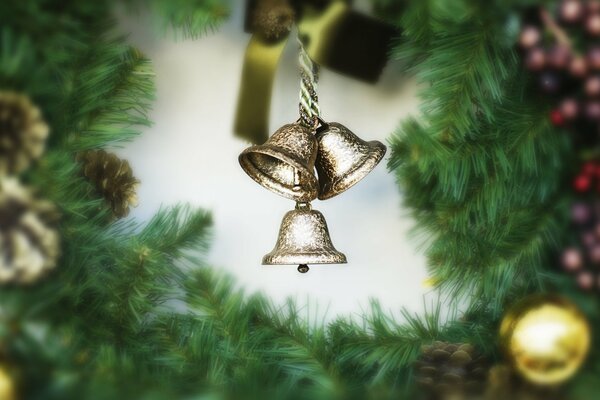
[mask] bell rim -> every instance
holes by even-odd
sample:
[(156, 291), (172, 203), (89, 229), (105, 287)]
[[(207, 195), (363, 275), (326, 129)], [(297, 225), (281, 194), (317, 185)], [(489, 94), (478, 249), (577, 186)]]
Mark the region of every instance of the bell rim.
[[(314, 172), (312, 172), (302, 163), (297, 160), (295, 155), (278, 149), (271, 148), (267, 145), (252, 146), (242, 151), (238, 158), (240, 165), (247, 175), (261, 186), (278, 195), (292, 200), (305, 202), (315, 200), (318, 196), (318, 181)], [(267, 155), (283, 162), (281, 158), (286, 158), (290, 165), (299, 170), (304, 171), (307, 175), (308, 189), (303, 191), (295, 192), (291, 189), (287, 189), (266, 175), (261, 173), (259, 169), (249, 160), (249, 155), (253, 153)], [(266, 179), (262, 180), (251, 172), (258, 172)]]
[[(349, 172), (345, 175), (334, 181), (323, 184), (319, 189), (318, 200), (326, 200), (334, 197), (349, 189), (358, 183), (367, 175), (381, 162), (387, 151), (387, 147), (379, 141), (375, 140), (366, 143), (371, 147), (372, 150), (362, 163), (356, 166)], [(369, 169), (364, 167), (370, 165)]]
[(275, 265), (295, 265), (302, 264), (317, 265), (340, 264), (347, 264), (347, 259), (346, 255), (340, 252), (328, 252), (326, 253), (320, 253), (319, 258), (322, 259), (323, 255), (337, 257), (337, 259), (333, 261), (320, 261), (314, 253), (296, 253), (292, 255), (285, 256), (285, 260), (275, 261), (272, 259), (276, 257), (270, 253), (264, 256), (262, 260), (262, 266)]

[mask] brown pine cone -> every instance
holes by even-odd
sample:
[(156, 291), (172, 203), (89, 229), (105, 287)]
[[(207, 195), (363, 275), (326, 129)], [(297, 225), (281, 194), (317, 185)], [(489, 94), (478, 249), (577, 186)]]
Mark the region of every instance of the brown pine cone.
[(45, 149), (45, 142), (49, 132), (48, 126), (42, 118), (40, 110), (24, 95), (12, 92), (0, 91), (0, 175), (8, 175), (20, 173), (29, 167), (32, 161), (40, 157)]
[(290, 32), (294, 23), (295, 13), (294, 9), (287, 0), (260, 0), (255, 9), (252, 20), (252, 27), (253, 31), (262, 37), (267, 40), (277, 40)]
[(471, 344), (451, 344), (443, 342), (436, 342), (431, 345), (422, 347), (422, 354), (415, 364), (416, 381), (425, 393), (429, 394), (430, 399), (440, 400), (469, 399), (475, 398), (483, 392), (488, 371), (488, 363)]
[(0, 183), (0, 284), (6, 284), (10, 283), (25, 284), (33, 283), (48, 272), (56, 267), (60, 251), (60, 239), (59, 234), (55, 228), (59, 217), (59, 213), (52, 203), (34, 198), (29, 190), (25, 188), (14, 178), (1, 178)]
[(83, 175), (91, 182), (110, 205), (113, 215), (117, 218), (122, 218), (128, 215), (131, 207), (137, 206), (137, 196), (136, 192), (139, 182), (133, 175), (133, 172), (127, 160), (122, 160), (112, 153), (108, 153), (103, 150), (89, 150), (78, 155), (78, 159), (83, 165)]

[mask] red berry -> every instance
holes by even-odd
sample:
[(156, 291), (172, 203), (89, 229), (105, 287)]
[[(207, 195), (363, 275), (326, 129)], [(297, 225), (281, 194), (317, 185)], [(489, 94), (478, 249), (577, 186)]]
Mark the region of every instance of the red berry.
[(595, 175), (596, 169), (596, 165), (594, 162), (588, 161), (582, 166), (582, 174), (590, 177), (594, 175)]
[(574, 186), (575, 190), (582, 193), (585, 192), (589, 191), (589, 190), (591, 186), (591, 180), (589, 176), (584, 175), (580, 175), (575, 178), (574, 182)]
[(555, 109), (551, 111), (550, 115), (550, 119), (553, 125), (556, 126), (561, 126), (565, 123), (564, 118), (560, 111), (561, 110)]

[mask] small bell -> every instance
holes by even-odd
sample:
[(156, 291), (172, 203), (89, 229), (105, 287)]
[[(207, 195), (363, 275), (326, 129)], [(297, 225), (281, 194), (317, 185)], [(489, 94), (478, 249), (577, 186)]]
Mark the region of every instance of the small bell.
[(263, 265), (299, 265), (298, 271), (304, 273), (308, 271), (308, 264), (339, 264), (347, 262), (346, 256), (335, 249), (331, 241), (325, 219), (322, 213), (311, 209), (310, 204), (297, 204), (295, 210), (290, 211), (284, 216), (275, 248), (263, 258)]
[(314, 135), (311, 129), (299, 123), (285, 125), (276, 131), (268, 141), (262, 145), (253, 146), (244, 150), (239, 157), (240, 165), (249, 176), (262, 186), (284, 197), (301, 202), (308, 202), (315, 199), (318, 193), (318, 186), (317, 179), (314, 173), (314, 167), (318, 146)]
[(381, 160), (387, 151), (385, 145), (378, 141), (365, 142), (343, 125), (335, 123), (324, 124), (317, 132), (318, 150), (316, 165), (319, 182), (319, 199), (325, 200), (340, 194), (354, 185), (368, 174)]

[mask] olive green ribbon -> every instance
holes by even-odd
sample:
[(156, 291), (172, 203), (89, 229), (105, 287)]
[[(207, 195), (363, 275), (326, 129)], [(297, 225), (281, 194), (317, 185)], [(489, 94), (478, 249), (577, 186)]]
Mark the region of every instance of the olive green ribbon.
[(263, 144), (268, 138), (269, 113), (272, 89), (276, 68), (288, 38), (272, 43), (268, 43), (260, 39), (257, 35), (253, 35), (246, 50), (242, 75), (242, 82), (239, 96), (234, 129), (237, 136), (256, 144)]
[[(395, 31), (394, 28), (352, 11), (346, 0), (332, 0), (322, 11), (308, 4), (303, 5), (300, 18), (297, 22), (298, 35), (311, 59), (316, 63), (366, 81), (376, 81), (387, 59), (387, 45)], [(246, 50), (236, 114), (234, 130), (237, 136), (256, 144), (263, 144), (268, 138), (269, 114), (272, 90), (277, 66), (290, 35), (273, 42), (265, 39), (257, 34), (253, 34)]]

